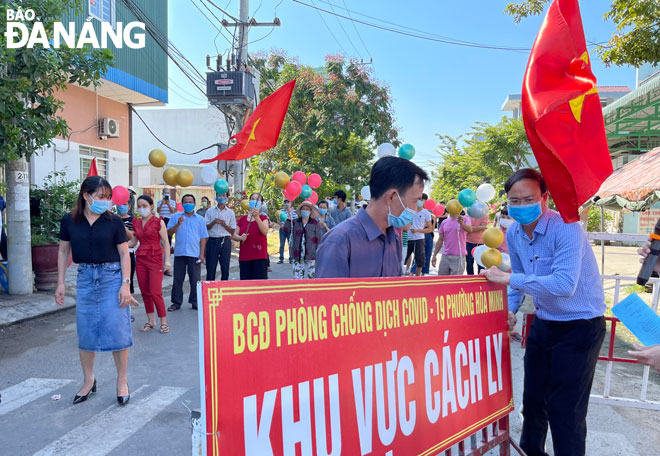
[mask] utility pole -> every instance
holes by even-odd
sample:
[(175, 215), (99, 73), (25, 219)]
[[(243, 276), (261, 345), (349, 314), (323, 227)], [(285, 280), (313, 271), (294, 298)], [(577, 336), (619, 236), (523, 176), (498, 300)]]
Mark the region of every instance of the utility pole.
[(31, 243), (29, 193), (29, 172), (26, 158), (22, 158), (6, 163), (7, 205), (8, 266), (8, 274), (9, 294), (16, 295), (24, 295), (31, 294), (33, 290), (31, 254)]

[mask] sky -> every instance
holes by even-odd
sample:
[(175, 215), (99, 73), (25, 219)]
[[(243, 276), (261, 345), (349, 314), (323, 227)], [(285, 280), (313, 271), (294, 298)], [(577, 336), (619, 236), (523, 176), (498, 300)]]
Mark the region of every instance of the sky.
[[(250, 0), (250, 16), (261, 22), (271, 22), (276, 15), (281, 21), (281, 27), (254, 27), (249, 30), (249, 53), (280, 48), (303, 63), (314, 67), (323, 66), (325, 55), (338, 53), (350, 58), (373, 60), (371, 67), (375, 78), (390, 87), (394, 113), (401, 140), (415, 146), (416, 156), (412, 160), (429, 171), (439, 158), (437, 134), (456, 136), (468, 133), (476, 122), (497, 123), (503, 116), (512, 114), (500, 110), (507, 95), (520, 93), (529, 51), (506, 51), (457, 46), (391, 33), (314, 10), (291, 0)], [(544, 16), (527, 18), (517, 25), (503, 10), (510, 0), (451, 1), (445, 0), (402, 1), (384, 0), (300, 0), (345, 15), (348, 7), (352, 18), (386, 26), (385, 20), (408, 30), (415, 29), (441, 36), (482, 44), (529, 49), (532, 45)], [(219, 36), (216, 28), (196, 9), (195, 4), (208, 14), (201, 3), (207, 0), (169, 0), (169, 39), (204, 74), (206, 54), (228, 53), (230, 31)], [(615, 26), (602, 17), (612, 2), (588, 0), (580, 3), (587, 42), (605, 42), (611, 35)], [(206, 107), (204, 98), (170, 61), (169, 107)], [(634, 89), (636, 69), (629, 67), (606, 67), (591, 51), (592, 67), (600, 85), (624, 85)], [(221, 8), (238, 18), (239, 0), (213, 0)], [(208, 5), (221, 20), (223, 14)]]

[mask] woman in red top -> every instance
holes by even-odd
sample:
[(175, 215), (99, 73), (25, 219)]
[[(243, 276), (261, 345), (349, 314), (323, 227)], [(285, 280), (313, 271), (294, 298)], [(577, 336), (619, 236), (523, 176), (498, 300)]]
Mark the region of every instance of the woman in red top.
[[(134, 246), (139, 239), (140, 244), (135, 254), (136, 258), (136, 273), (148, 320), (140, 331), (147, 332), (155, 327), (154, 308), (156, 308), (160, 322), (160, 333), (170, 332), (167, 323), (165, 305), (162, 294), (162, 283), (164, 271), (169, 271), (171, 267), (170, 258), (170, 248), (167, 235), (167, 230), (163, 220), (159, 217), (153, 216), (154, 201), (147, 195), (141, 195), (137, 201), (137, 211), (141, 218), (133, 219), (134, 239), (130, 242)], [(164, 270), (163, 268), (163, 251), (166, 259)]]
[(250, 210), (248, 214), (240, 218), (237, 223), (237, 230), (234, 232), (233, 239), (241, 242), (239, 254), (240, 280), (267, 279), (268, 257), (267, 245), (268, 223), (268, 217), (260, 213), (261, 206), (263, 203), (263, 197), (258, 193), (254, 193), (250, 195)]

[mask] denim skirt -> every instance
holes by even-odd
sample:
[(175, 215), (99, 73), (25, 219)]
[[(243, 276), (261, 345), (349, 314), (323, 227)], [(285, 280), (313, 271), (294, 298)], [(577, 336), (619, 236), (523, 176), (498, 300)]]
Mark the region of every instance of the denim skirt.
[(130, 306), (119, 307), (119, 301), (118, 294), (122, 284), (122, 276), (121, 267), (119, 262), (96, 264), (82, 264), (78, 266), (76, 303), (77, 330), (80, 350), (89, 351), (116, 351), (126, 349), (132, 346), (132, 337), (130, 317)]

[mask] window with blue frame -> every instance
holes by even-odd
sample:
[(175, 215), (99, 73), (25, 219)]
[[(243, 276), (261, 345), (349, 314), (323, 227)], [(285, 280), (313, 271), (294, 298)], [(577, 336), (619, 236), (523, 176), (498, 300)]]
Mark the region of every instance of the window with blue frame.
[(109, 22), (114, 28), (115, 24), (115, 0), (88, 0), (89, 8), (89, 15), (98, 19), (104, 22)]

